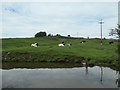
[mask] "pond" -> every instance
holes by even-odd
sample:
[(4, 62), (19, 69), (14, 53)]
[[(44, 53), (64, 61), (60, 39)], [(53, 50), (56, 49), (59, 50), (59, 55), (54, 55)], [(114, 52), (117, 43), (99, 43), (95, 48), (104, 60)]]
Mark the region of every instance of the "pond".
[[(73, 63), (73, 67), (70, 65), (67, 66), (69, 67), (62, 67), (62, 65), (60, 64), (61, 66), (52, 64), (51, 68), (47, 68), (44, 66), (43, 67), (39, 66), (38, 65), (35, 69), (35, 66), (32, 69), (29, 65), (33, 66), (32, 65), (32, 64), (26, 65), (30, 67), (24, 67), (24, 63), (23, 66), (19, 67), (20, 63), (18, 66), (14, 64), (14, 67), (12, 64), (8, 64), (3, 63), (2, 76), (2, 87), (5, 88), (118, 88), (119, 86), (118, 78), (119, 74), (119, 72), (111, 69), (108, 67), (98, 67), (100, 66), (88, 67), (82, 66), (78, 64), (79, 65), (74, 65)], [(57, 67), (53, 67), (53, 65), (55, 66)], [(46, 65), (45, 63), (43, 64)], [(65, 63), (64, 65), (66, 66)], [(9, 67), (11, 68), (7, 68), (8, 67)], [(11, 67), (9, 66), (11, 65)], [(34, 65), (36, 64), (33, 64)]]

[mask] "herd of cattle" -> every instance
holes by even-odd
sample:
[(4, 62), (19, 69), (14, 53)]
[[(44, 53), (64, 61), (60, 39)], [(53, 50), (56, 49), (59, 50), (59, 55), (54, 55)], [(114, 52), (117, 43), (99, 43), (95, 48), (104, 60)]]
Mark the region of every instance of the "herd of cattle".
[[(69, 46), (73, 45), (71, 44), (66, 44), (63, 42), (57, 45), (60, 47)], [(37, 43), (33, 43), (35, 44), (31, 44), (31, 47), (38, 47), (40, 45)], [(115, 42), (111, 41), (110, 40), (109, 44), (113, 44)], [(87, 42), (85, 41), (80, 41), (81, 44), (82, 42), (82, 44)]]

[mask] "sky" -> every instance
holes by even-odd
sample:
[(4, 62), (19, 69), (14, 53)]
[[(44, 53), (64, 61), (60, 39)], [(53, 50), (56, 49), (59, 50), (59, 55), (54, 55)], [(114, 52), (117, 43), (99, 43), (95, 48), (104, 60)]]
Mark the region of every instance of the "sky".
[(116, 2), (2, 2), (4, 3), (0, 3), (0, 13), (0, 25), (2, 28), (2, 38), (13, 38), (30, 37), (34, 37), (34, 36), (37, 32), (44, 31), (48, 33), (46, 34), (52, 34), (54, 35), (59, 34), (65, 36), (70, 35), (73, 37), (92, 37), (90, 38), (96, 37), (100, 37), (100, 24), (98, 23), (101, 18), (102, 18), (104, 22), (103, 27), (103, 37), (109, 38), (109, 34), (110, 30), (111, 29), (116, 27), (118, 23), (118, 3)]

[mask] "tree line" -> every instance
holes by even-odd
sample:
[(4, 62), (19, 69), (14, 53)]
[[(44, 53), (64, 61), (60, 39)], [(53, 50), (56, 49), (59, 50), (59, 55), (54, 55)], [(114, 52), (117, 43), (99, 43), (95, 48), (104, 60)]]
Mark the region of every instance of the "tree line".
[[(36, 39), (38, 37), (51, 36), (56, 36), (61, 37), (61, 35), (59, 34), (54, 35), (50, 34), (46, 35), (48, 34), (45, 32), (39, 32), (35, 34)], [(70, 37), (70, 35), (67, 36)]]

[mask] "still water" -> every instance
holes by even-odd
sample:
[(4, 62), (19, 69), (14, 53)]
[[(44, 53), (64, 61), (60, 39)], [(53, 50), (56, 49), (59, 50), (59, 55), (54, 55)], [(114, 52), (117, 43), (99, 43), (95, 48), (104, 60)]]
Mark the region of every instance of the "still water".
[(107, 67), (103, 67), (96, 66), (92, 67), (81, 67), (63, 68), (36, 68), (32, 69), (28, 68), (18, 68), (6, 69), (2, 69), (2, 87), (5, 88), (118, 88), (119, 86), (117, 80), (118, 82), (118, 72)]

